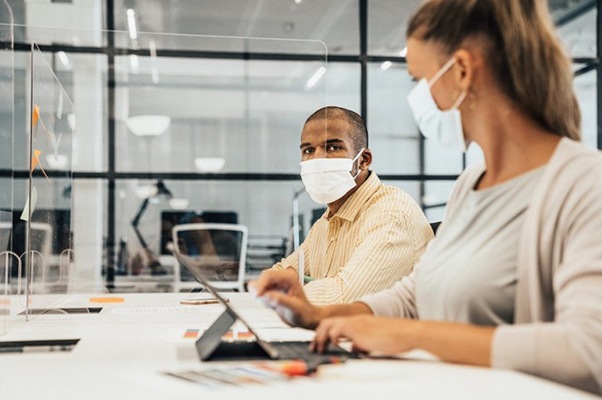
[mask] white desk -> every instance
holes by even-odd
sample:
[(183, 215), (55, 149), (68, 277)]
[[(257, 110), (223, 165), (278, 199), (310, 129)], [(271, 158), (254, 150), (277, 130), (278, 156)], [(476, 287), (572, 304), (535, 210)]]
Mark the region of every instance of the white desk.
[[(80, 343), (70, 352), (14, 354), (0, 354), (0, 399), (150, 399), (204, 398), (215, 399), (305, 399), (333, 398), (348, 399), (400, 398), (415, 399), (588, 399), (597, 397), (551, 382), (516, 372), (459, 366), (435, 362), (408, 360), (359, 360), (340, 365), (321, 366), (316, 377), (304, 377), (270, 385), (255, 385), (209, 389), (161, 374), (163, 372), (202, 368), (194, 347), (194, 339), (184, 339), (186, 329), (205, 329), (222, 311), (220, 305), (180, 306), (179, 300), (195, 296), (190, 294), (126, 294), (124, 303), (104, 304), (87, 303), (88, 296), (73, 297), (59, 307), (102, 306), (104, 311), (95, 315), (44, 315), (26, 323), (23, 316), (15, 316), (22, 305), (13, 299), (9, 333), (0, 337), (1, 341), (70, 338), (81, 338)], [(286, 328), (274, 314), (251, 300), (248, 294), (228, 294), (232, 304), (257, 325), (265, 336), (281, 336)], [(311, 332), (296, 329), (285, 331), (287, 336), (310, 337)]]

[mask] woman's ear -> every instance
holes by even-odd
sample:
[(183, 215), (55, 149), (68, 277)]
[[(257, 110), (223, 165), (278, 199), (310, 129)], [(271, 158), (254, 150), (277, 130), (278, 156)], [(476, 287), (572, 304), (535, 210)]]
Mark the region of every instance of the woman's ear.
[(462, 48), (453, 53), (456, 60), (456, 67), (454, 70), (454, 77), (459, 90), (463, 92), (467, 92), (472, 87), (474, 78), (475, 69), (477, 62), (474, 54), (465, 49)]

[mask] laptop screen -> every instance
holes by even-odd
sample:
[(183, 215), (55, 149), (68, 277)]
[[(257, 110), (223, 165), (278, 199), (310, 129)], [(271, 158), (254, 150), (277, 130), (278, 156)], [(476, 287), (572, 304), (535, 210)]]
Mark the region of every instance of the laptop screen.
[(278, 351), (262, 339), (252, 327), (220, 294), (207, 278), (208, 273), (213, 274), (212, 270), (207, 271), (205, 263), (199, 263), (195, 257), (187, 254), (182, 254), (182, 246), (174, 248), (174, 254), (179, 263), (188, 270), (194, 278), (212, 294), (221, 304), (225, 306), (229, 317), (222, 315), (223, 321), (216, 321), (212, 327), (215, 327), (216, 332), (210, 332), (211, 328), (205, 333), (215, 336), (212, 338), (217, 344), (225, 332), (234, 322), (237, 318), (248, 329), (250, 333), (254, 335), (258, 343), (266, 352), (272, 358), (278, 358)]

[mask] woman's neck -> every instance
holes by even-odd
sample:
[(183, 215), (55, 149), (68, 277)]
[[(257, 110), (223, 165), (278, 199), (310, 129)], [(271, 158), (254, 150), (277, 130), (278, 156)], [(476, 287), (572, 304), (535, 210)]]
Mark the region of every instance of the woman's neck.
[(477, 189), (482, 189), (499, 184), (531, 170), (546, 164), (552, 155), (561, 137), (546, 130), (523, 112), (516, 107), (505, 107), (489, 108), (493, 111), (487, 115), (483, 115), (480, 121), (479, 135), (473, 139), (480, 145), (484, 154), (486, 166), (486, 171), (478, 184)]

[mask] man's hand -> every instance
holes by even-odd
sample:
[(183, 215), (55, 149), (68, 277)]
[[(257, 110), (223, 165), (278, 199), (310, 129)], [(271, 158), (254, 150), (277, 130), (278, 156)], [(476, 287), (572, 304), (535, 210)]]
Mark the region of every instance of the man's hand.
[(321, 320), (321, 309), (312, 305), (308, 300), (299, 281), (299, 278), (296, 270), (292, 268), (288, 268), (283, 271), (268, 270), (263, 272), (258, 279), (249, 283), (248, 290), (257, 297), (261, 299), (267, 306), (275, 310), (280, 317), (289, 325), (310, 329), (314, 329)]
[(349, 339), (353, 344), (354, 350), (367, 353), (377, 351), (386, 355), (395, 355), (413, 349), (415, 336), (418, 332), (418, 321), (396, 318), (386, 318), (363, 315), (349, 317), (329, 318), (323, 320), (316, 329), (316, 335), (310, 347), (313, 351), (322, 352), (327, 348), (329, 343), (337, 344), (340, 339)]

